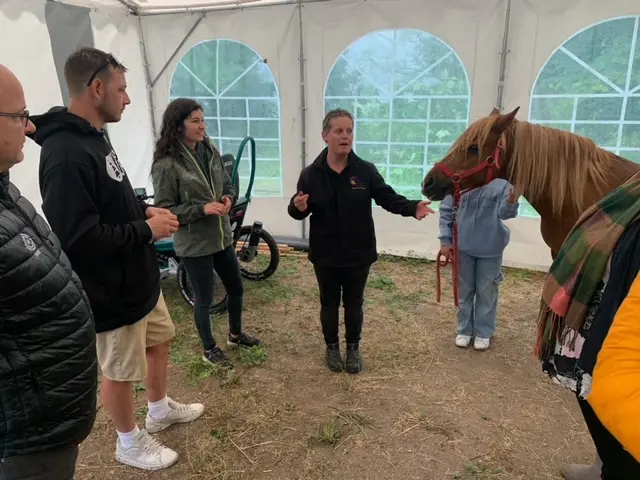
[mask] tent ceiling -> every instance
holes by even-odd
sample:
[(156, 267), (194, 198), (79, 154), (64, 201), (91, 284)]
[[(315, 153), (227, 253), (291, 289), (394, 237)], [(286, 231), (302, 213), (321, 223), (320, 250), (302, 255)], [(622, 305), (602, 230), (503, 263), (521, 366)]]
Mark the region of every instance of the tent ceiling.
[(184, 11), (193, 10), (238, 8), (287, 3), (297, 3), (298, 0), (54, 0), (59, 2), (92, 7), (111, 6), (127, 6), (133, 13), (141, 14)]

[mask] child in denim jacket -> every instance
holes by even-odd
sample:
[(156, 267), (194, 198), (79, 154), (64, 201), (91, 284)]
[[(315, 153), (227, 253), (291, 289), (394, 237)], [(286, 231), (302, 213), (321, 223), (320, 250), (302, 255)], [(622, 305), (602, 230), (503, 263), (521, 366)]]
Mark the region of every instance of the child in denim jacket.
[[(519, 204), (517, 195), (510, 183), (502, 179), (496, 179), (487, 184), (462, 194), (457, 215), (458, 223), (458, 264), (459, 286), (459, 306), (457, 314), (458, 333), (455, 342), (458, 347), (465, 348), (469, 346), (473, 337), (475, 350), (485, 350), (489, 348), (491, 338), (495, 332), (499, 285), (502, 279), (502, 264), (503, 252), (510, 240), (510, 231), (503, 221), (517, 216)], [(452, 215), (453, 198), (449, 194), (439, 205), (441, 254), (450, 258), (453, 252)]]

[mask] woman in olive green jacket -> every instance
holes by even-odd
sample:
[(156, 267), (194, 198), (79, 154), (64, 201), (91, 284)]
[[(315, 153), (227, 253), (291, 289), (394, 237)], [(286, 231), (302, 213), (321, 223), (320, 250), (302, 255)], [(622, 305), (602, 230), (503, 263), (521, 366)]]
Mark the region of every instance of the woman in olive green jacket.
[(213, 298), (214, 268), (228, 294), (229, 332), (227, 345), (250, 347), (260, 345), (262, 341), (242, 332), (243, 283), (233, 241), (228, 214), (236, 194), (217, 150), (205, 133), (204, 112), (202, 106), (190, 99), (180, 98), (171, 102), (164, 113), (161, 133), (155, 147), (152, 170), (155, 206), (171, 210), (178, 218), (181, 227), (174, 235), (175, 253), (182, 258), (195, 294), (194, 317), (204, 349), (203, 359), (215, 364), (230, 364), (229, 360), (215, 342), (211, 329), (210, 310)]

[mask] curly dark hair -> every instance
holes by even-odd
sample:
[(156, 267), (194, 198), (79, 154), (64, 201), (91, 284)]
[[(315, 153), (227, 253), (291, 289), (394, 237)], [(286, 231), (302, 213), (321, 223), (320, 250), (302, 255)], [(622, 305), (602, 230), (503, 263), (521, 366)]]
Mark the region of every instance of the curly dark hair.
[(180, 142), (184, 128), (184, 121), (190, 116), (192, 112), (199, 110), (204, 111), (203, 107), (198, 103), (191, 99), (185, 98), (179, 98), (172, 101), (167, 107), (163, 115), (161, 131), (160, 136), (156, 143), (153, 158), (154, 163), (165, 157), (179, 158), (180, 154)]

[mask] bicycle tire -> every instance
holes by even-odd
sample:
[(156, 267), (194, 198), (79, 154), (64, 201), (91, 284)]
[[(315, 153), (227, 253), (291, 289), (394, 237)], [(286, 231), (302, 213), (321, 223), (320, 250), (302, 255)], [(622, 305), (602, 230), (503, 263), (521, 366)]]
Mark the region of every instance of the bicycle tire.
[[(177, 275), (178, 288), (185, 301), (192, 307), (195, 305), (195, 298), (191, 284), (190, 284), (184, 263), (181, 261), (178, 266)], [(222, 299), (212, 304), (210, 311), (214, 315), (219, 315), (227, 311), (228, 304), (228, 296), (225, 290), (225, 294)], [(214, 270), (214, 291), (218, 288), (224, 288), (224, 286)]]
[[(278, 267), (280, 259), (280, 255), (278, 245), (274, 238), (265, 230), (262, 230), (259, 240), (267, 244), (271, 257), (270, 262), (266, 269), (258, 273), (249, 271), (243, 268), (241, 262), (240, 265), (241, 275), (248, 280), (264, 280), (270, 277), (274, 274)], [(247, 225), (241, 228), (237, 238), (249, 237), (253, 226)]]

